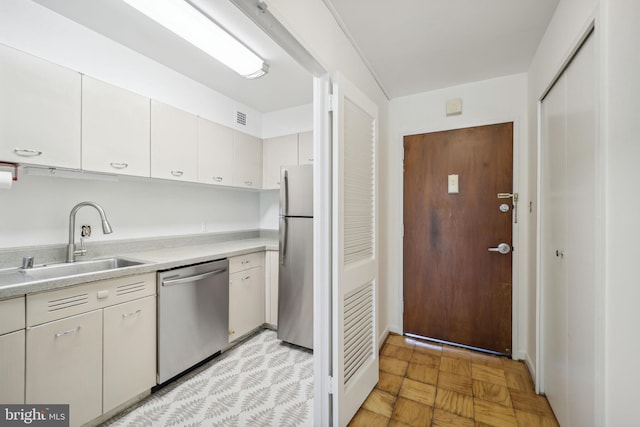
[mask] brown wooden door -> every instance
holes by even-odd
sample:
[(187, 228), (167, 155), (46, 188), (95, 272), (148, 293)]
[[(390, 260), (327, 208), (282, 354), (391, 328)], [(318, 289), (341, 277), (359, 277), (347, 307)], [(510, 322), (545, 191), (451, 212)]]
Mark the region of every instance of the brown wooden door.
[[(501, 124), (408, 136), (404, 138), (405, 161), (404, 184), (404, 332), (507, 354), (511, 354), (512, 306), (512, 253), (504, 254), (487, 250), (505, 242), (512, 247), (513, 199), (498, 199), (498, 193), (512, 193), (513, 161), (513, 123)], [(459, 193), (449, 193), (448, 175), (458, 175)], [(500, 207), (504, 203), (509, 206), (509, 212), (501, 212)]]

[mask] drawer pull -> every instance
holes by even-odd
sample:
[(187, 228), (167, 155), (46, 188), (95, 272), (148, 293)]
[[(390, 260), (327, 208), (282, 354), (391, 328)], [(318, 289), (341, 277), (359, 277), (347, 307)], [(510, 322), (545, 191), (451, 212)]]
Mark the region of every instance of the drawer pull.
[(253, 181), (244, 181), (245, 184), (249, 186), (252, 186), (253, 185)]
[(76, 327), (63, 332), (57, 333), (55, 335), (56, 338), (76, 332), (78, 332), (81, 328), (81, 326), (80, 325), (76, 326)]
[(34, 157), (39, 156), (43, 154), (42, 151), (31, 149), (27, 149), (15, 148), (14, 151), (16, 155), (24, 157)]
[(111, 162), (110, 164), (113, 168), (118, 169), (124, 169), (128, 167), (128, 163)]
[(133, 316), (138, 315), (141, 313), (141, 309), (139, 309), (134, 312), (129, 313), (125, 314), (122, 314), (122, 319)]
[(171, 173), (174, 176), (179, 177), (183, 176), (184, 172), (181, 170), (172, 170)]
[(217, 182), (221, 182), (223, 181), (223, 177), (217, 176), (218, 177), (213, 177), (213, 180)]
[(250, 260), (245, 260), (241, 261), (242, 266), (243, 265), (248, 264), (252, 261)]
[(251, 276), (249, 275), (244, 277), (240, 280), (245, 281), (251, 279)]

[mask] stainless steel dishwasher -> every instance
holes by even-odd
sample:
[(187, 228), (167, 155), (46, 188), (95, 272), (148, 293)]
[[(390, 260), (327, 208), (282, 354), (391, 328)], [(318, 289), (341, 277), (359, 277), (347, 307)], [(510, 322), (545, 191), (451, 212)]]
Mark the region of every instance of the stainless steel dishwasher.
[(224, 259), (160, 272), (158, 274), (158, 385), (163, 383), (218, 352), (228, 344), (229, 294), (229, 283), (228, 260)]

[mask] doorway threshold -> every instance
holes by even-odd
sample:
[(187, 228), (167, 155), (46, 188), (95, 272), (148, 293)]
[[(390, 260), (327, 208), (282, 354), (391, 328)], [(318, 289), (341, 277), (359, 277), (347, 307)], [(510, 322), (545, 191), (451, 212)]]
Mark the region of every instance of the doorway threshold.
[(470, 350), (484, 353), (504, 357), (511, 358), (510, 354), (498, 352), (486, 349), (471, 346), (439, 339), (408, 333), (404, 333), (404, 337), (405, 336), (416, 339), (443, 344), (466, 349)]

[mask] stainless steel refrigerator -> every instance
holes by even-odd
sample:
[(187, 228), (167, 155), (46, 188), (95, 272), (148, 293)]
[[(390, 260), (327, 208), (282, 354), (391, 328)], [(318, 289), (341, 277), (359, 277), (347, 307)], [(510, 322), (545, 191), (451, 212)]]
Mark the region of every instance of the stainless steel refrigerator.
[(311, 164), (300, 166), (285, 166), (281, 168), (280, 192), (279, 245), (280, 256), (279, 263), (278, 326), (278, 338), (283, 341), (310, 349), (313, 349), (313, 169)]

